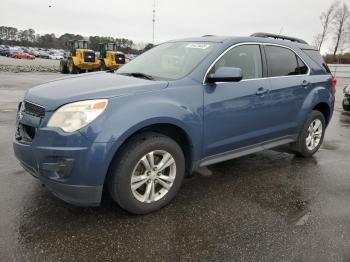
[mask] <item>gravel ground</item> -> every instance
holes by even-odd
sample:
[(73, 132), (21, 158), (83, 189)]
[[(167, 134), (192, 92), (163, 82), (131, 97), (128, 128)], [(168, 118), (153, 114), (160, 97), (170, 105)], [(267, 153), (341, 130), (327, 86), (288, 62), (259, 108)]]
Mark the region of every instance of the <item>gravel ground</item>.
[(21, 59), (15, 59), (2, 56), (0, 56), (0, 72), (10, 72), (14, 73), (25, 72), (58, 72), (59, 70), (59, 60), (43, 59), (37, 58), (33, 60)]

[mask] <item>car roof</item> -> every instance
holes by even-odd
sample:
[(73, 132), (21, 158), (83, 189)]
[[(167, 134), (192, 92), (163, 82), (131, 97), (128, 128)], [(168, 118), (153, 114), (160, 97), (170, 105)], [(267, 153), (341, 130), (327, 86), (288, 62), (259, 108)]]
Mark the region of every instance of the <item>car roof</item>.
[(291, 48), (295, 48), (317, 50), (317, 48), (308, 44), (296, 42), (294, 42), (287, 40), (277, 39), (265, 37), (257, 37), (251, 36), (247, 37), (235, 36), (223, 36), (205, 35), (207, 36), (197, 37), (185, 38), (181, 39), (177, 39), (169, 41), (167, 42), (206, 42), (221, 43), (234, 44), (242, 42), (250, 42), (269, 43), (273, 44), (286, 46)]
[(233, 37), (217, 36), (207, 35), (209, 36), (195, 37), (186, 38), (171, 40), (167, 42), (209, 42), (222, 43)]

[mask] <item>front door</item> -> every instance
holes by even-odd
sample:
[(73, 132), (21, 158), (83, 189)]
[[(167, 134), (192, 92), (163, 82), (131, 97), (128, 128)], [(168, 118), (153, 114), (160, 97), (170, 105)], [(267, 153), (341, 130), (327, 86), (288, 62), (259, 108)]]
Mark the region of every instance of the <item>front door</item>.
[(236, 149), (253, 145), (265, 141), (268, 135), (271, 122), (268, 103), (269, 97), (268, 92), (270, 88), (270, 83), (269, 79), (263, 78), (264, 74), (264, 67), (262, 62), (261, 49), (260, 45), (256, 44), (247, 44), (234, 47), (224, 54), (211, 69), (210, 73), (214, 73), (216, 69), (223, 66), (241, 68), (243, 72), (243, 80), (236, 82), (217, 83), (213, 84), (206, 83), (204, 87), (204, 152), (204, 157), (215, 155)]

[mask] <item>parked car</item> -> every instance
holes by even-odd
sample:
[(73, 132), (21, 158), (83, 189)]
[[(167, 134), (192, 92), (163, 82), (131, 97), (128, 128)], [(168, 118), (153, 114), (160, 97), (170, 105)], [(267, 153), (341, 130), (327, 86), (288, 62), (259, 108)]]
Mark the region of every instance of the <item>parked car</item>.
[(21, 59), (31, 59), (31, 60), (35, 59), (35, 56), (31, 55), (27, 53), (23, 52), (24, 53), (15, 53), (11, 55), (12, 58)]
[(346, 86), (343, 91), (344, 92), (344, 96), (342, 104), (343, 105), (343, 109), (346, 111), (350, 111), (350, 84), (346, 85)]
[(23, 50), (20, 49), (15, 47), (11, 47), (7, 49), (7, 51), (6, 56), (11, 57), (12, 57), (13, 54), (22, 53), (23, 53)]
[(36, 50), (35, 51), (34, 49), (33, 54), (35, 57), (40, 57), (40, 52)]
[(0, 56), (7, 56), (8, 51), (7, 48), (3, 47), (1, 47), (0, 50)]
[(27, 53), (36, 57), (36, 52), (34, 48), (28, 48), (27, 51)]
[(50, 59), (59, 60), (64, 59), (64, 56), (62, 54), (56, 53), (52, 53), (54, 54), (49, 55)]
[(129, 62), (130, 61), (131, 61), (137, 57), (137, 55), (133, 54), (126, 54), (126, 56)]
[(50, 55), (45, 51), (40, 50), (39, 53), (39, 58), (48, 59), (50, 59)]
[(218, 37), (212, 36), (171, 41), (159, 45), (139, 56), (115, 72), (98, 72), (46, 83), (28, 90), (17, 114), (17, 129), (13, 145), (15, 154), (23, 167), (58, 197), (70, 203), (85, 206), (97, 206), (101, 201), (103, 188), (107, 189), (114, 200), (123, 208), (135, 214), (143, 214), (157, 210), (166, 205), (175, 197), (186, 174), (190, 174), (195, 168), (209, 165), (263, 150), (285, 145), (295, 154), (305, 157), (310, 157), (317, 152), (322, 143), (326, 128), (331, 119), (334, 108), (336, 81), (317, 49), (297, 38), (259, 33), (249, 37)]

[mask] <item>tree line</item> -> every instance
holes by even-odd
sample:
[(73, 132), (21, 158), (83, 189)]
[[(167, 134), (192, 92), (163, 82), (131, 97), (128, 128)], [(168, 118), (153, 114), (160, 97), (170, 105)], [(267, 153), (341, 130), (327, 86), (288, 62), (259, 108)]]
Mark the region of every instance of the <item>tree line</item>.
[(331, 44), (329, 50), (332, 51), (328, 54), (326, 54), (326, 58), (327, 62), (331, 62), (350, 63), (350, 51), (349, 53), (350, 45), (350, 13), (348, 5), (344, 2), (336, 1), (330, 5), (328, 9), (321, 14), (320, 19), (322, 31), (314, 37), (314, 43), (316, 47), (320, 50), (325, 44), (328, 39)]
[(90, 36), (86, 38), (79, 34), (66, 33), (58, 37), (53, 33), (41, 35), (36, 33), (34, 29), (28, 28), (30, 29), (20, 30), (14, 27), (0, 26), (0, 44), (15, 45), (20, 46), (45, 48), (66, 49), (66, 43), (70, 40), (84, 40), (84, 39), (89, 41), (89, 48), (94, 50), (98, 50), (98, 44), (106, 42), (112, 42), (116, 43), (118, 50), (127, 53), (133, 53), (138, 54), (149, 49), (154, 46), (151, 44), (135, 44), (132, 40), (124, 38), (119, 38), (99, 36)]
[[(350, 63), (350, 56), (349, 52), (350, 46), (350, 13), (348, 5), (344, 2), (341, 2), (337, 0), (330, 5), (328, 9), (321, 14), (320, 19), (322, 28), (321, 32), (314, 36), (314, 44), (319, 50), (327, 43), (331, 43), (331, 46), (328, 48), (331, 52), (326, 55), (327, 62)], [(14, 27), (0, 26), (0, 44), (16, 45), (29, 47), (30, 46), (45, 48), (65, 49), (65, 43), (70, 40), (79, 40), (86, 39), (82, 35), (66, 33), (58, 37), (54, 33), (41, 35), (36, 33), (34, 29), (19, 30)], [(98, 43), (109, 42), (116, 42), (118, 50), (128, 53), (133, 53), (138, 54), (153, 47), (153, 44), (136, 44), (131, 40), (124, 38), (120, 38), (97, 36), (88, 36), (89, 44), (91, 49), (98, 50)]]

